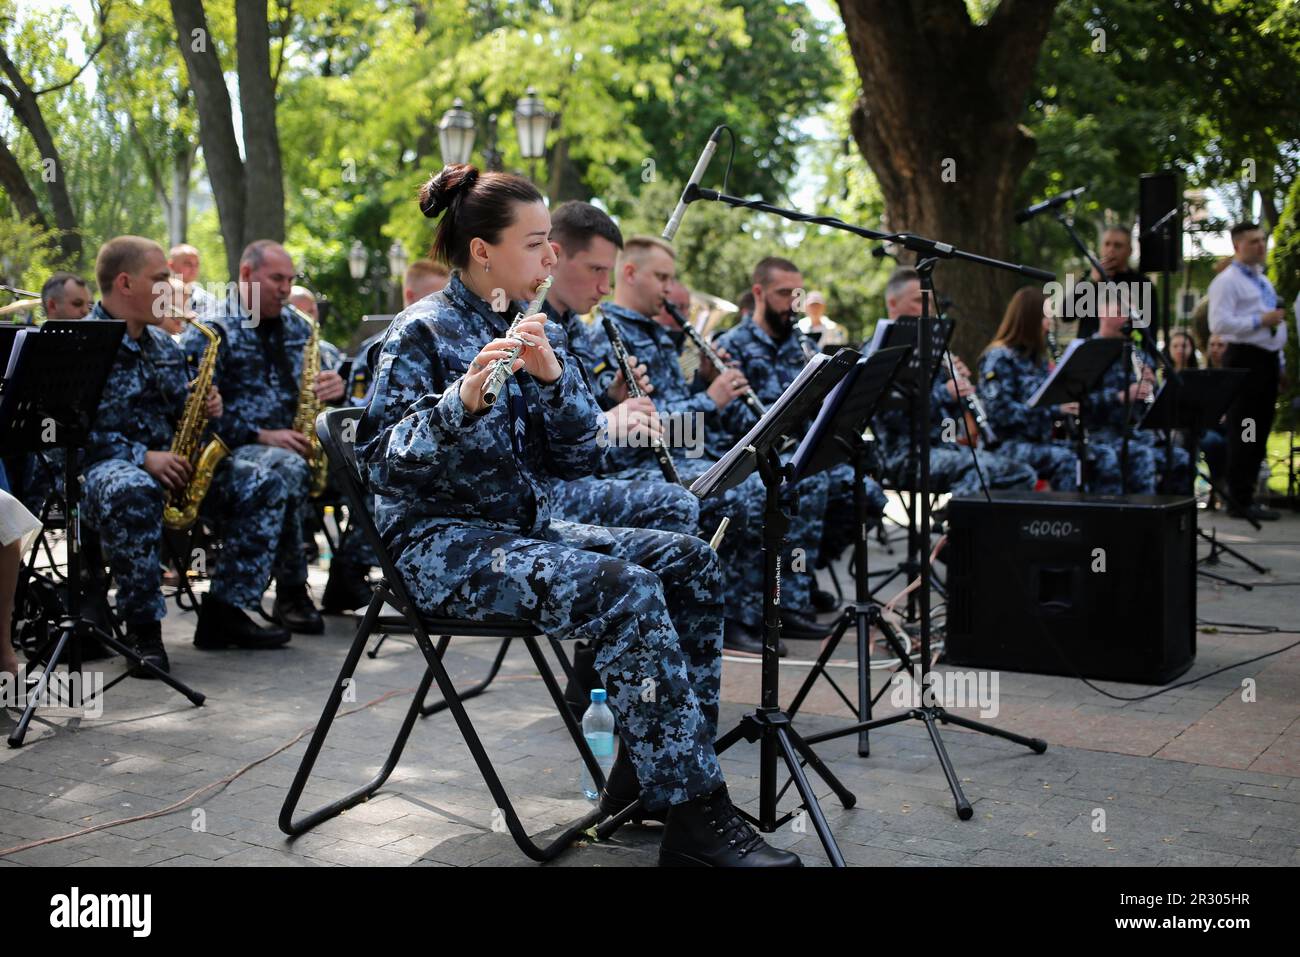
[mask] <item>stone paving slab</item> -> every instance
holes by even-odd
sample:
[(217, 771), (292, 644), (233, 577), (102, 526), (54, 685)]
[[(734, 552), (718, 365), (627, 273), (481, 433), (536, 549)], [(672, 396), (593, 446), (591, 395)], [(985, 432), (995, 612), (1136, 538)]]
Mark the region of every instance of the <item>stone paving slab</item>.
[[(1250, 866), (1300, 864), (1300, 648), (1146, 700), (1117, 701), (1072, 678), (1001, 672), (998, 727), (1048, 739), (1051, 749), (1039, 757), (1009, 742), (947, 726), (941, 732), (975, 813), (971, 822), (958, 821), (937, 759), (922, 726), (909, 720), (871, 733), (871, 757), (857, 757), (855, 736), (826, 741), (817, 750), (858, 799), (853, 809), (842, 809), (824, 782), (812, 780), (847, 861), (859, 866), (1170, 865)], [(199, 653), (189, 643), (194, 617), (172, 609), (163, 629), (175, 672), (209, 696), (198, 709), (155, 682), (127, 681), (111, 690), (101, 718), (37, 717), (23, 749), (0, 751), (0, 850), (159, 810), (246, 768), (243, 774), (172, 813), (1, 856), (0, 866), (533, 866), (502, 831), (494, 803), (449, 714), (418, 721), (400, 766), (377, 796), (292, 842), (278, 830), (277, 817), (306, 741), (271, 755), (316, 721), (352, 635), (353, 618), (330, 618), (325, 636), (301, 637), (275, 653)], [(521, 646), (513, 649), (493, 690), (467, 705), (527, 828), (544, 836), (588, 809), (578, 794), (578, 762), (531, 660)], [(377, 773), (422, 672), (423, 661), (411, 640), (394, 636), (376, 659), (362, 658), (350, 710), (393, 692), (384, 702), (339, 719), (303, 796), (299, 813), (337, 798)], [(1300, 516), (1290, 515), (1259, 533), (1213, 517), (1223, 540), (1271, 566), (1271, 576), (1257, 576), (1226, 561), (1218, 570), (1249, 581), (1300, 582)], [(1291, 625), (1297, 592), (1285, 584), (1245, 591), (1202, 580), (1197, 597), (1202, 619)], [(1297, 633), (1233, 634), (1223, 628), (1201, 633), (1190, 679), (1297, 641)], [(656, 862), (657, 830), (626, 828), (605, 843), (583, 842), (554, 866), (643, 866)], [(724, 665), (722, 725), (730, 728), (758, 697), (756, 662), (728, 658)], [(851, 712), (824, 681), (807, 697), (797, 721), (805, 733), (836, 729), (849, 721)], [(757, 748), (742, 742), (722, 757), (732, 791), (741, 804), (757, 801)], [(497, 649), (494, 641), (456, 640), (447, 658), (452, 675), (466, 685), (482, 674)], [(827, 862), (807, 817), (784, 824), (769, 840), (800, 853), (812, 866)], [(818, 644), (791, 641), (792, 657), (781, 668), (783, 701), (790, 701)], [(1101, 681), (1098, 687), (1124, 698), (1159, 689)], [(855, 683), (851, 666), (833, 670), (846, 689)], [(10, 710), (0, 720), (5, 735), (18, 715)], [(1242, 699), (1246, 679), (1254, 681), (1254, 701)], [(896, 713), (885, 697), (875, 716)], [(875, 548), (875, 568), (888, 559)]]

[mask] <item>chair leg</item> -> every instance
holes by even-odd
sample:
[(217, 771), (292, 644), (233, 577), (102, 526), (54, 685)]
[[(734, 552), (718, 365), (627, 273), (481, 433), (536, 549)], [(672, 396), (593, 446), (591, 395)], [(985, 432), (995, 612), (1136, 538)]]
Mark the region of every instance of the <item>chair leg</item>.
[(418, 706), (432, 682), (432, 671), (426, 670), (383, 767), (369, 782), (339, 799), (312, 812), (295, 822), (293, 814), (341, 703), (348, 682), (355, 670), (374, 622), (383, 606), (383, 599), (377, 594), (368, 607), (314, 732), (287, 795), (279, 817), (279, 827), (286, 835), (298, 836), (322, 821), (333, 817), (366, 799), (382, 786), (396, 767), (418, 712)]
[[(459, 700), (464, 701), (476, 697), (486, 690), (498, 673), (511, 643), (512, 638), (503, 638), (487, 674), (480, 682), (458, 693)], [(447, 709), (447, 704), (445, 698), (432, 703), (421, 702), (420, 713), (421, 717), (428, 717)], [(442, 658), (450, 639), (450, 635), (443, 635), (440, 639), (436, 649), (438, 656)]]
[[(553, 859), (570, 846), (577, 836), (593, 827), (607, 816), (598, 807), (568, 825), (548, 844), (541, 846), (525, 830), (444, 666), (423, 626), (415, 628), (415, 638), (425, 656), (431, 672), (495, 802), (505, 825), (520, 850), (533, 861), (544, 862)], [(563, 706), (562, 694), (551, 669), (533, 637), (525, 641), (579, 752), (595, 780), (603, 781), (603, 776), (576, 722)]]

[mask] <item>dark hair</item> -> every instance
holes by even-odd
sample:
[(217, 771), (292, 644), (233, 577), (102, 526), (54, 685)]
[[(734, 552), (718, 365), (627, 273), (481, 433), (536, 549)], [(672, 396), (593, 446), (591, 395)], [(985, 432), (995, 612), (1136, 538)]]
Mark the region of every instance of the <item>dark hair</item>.
[(435, 218), (445, 213), (437, 229), (429, 257), (461, 270), (468, 268), (470, 240), (477, 237), (488, 243), (497, 243), (502, 232), (515, 221), (514, 203), (543, 202), (543, 196), (529, 180), (508, 173), (496, 172), (480, 173), (478, 169), (468, 164), (453, 164), (445, 167), (421, 187), (418, 195), (420, 208), (426, 217)]
[(122, 235), (109, 240), (101, 246), (96, 258), (95, 274), (101, 298), (110, 293), (116, 277), (123, 273), (134, 274), (144, 267), (149, 252), (156, 249), (162, 255), (162, 247), (151, 239), (133, 235)]
[(780, 271), (793, 272), (799, 272), (798, 267), (790, 260), (780, 257), (770, 256), (762, 259), (754, 268), (752, 275), (752, 284), (766, 286), (774, 272)]
[(920, 281), (920, 275), (915, 268), (908, 266), (899, 266), (892, 273), (887, 281), (885, 288), (885, 294), (887, 299), (898, 294), (908, 283)]
[(71, 281), (84, 288), (88, 288), (85, 280), (76, 274), (65, 271), (58, 271), (51, 275), (42, 286), (41, 293), (41, 301), (45, 302), (52, 298), (60, 297), (64, 294), (66, 282)]
[(567, 255), (575, 255), (587, 249), (595, 237), (604, 238), (620, 250), (625, 244), (621, 231), (608, 214), (589, 203), (573, 200), (560, 204), (551, 214), (551, 230), (550, 239), (561, 247)]
[(1004, 346), (1019, 350), (1030, 357), (1037, 359), (1045, 353), (1046, 340), (1042, 325), (1046, 297), (1039, 287), (1026, 286), (1017, 290), (1011, 299), (993, 339), (985, 351), (998, 346)]
[(1166, 356), (1172, 364), (1173, 360), (1173, 342), (1180, 337), (1185, 338), (1188, 342), (1190, 349), (1185, 368), (1198, 370), (1199, 366), (1196, 354), (1196, 341), (1187, 329), (1179, 329), (1172, 332), (1164, 351)]
[(1230, 233), (1231, 239), (1235, 242), (1239, 236), (1247, 232), (1261, 229), (1259, 224), (1251, 222), (1241, 222), (1232, 226)]
[(756, 307), (756, 301), (752, 291), (747, 289), (738, 299), (737, 304), (739, 313), (752, 313)]

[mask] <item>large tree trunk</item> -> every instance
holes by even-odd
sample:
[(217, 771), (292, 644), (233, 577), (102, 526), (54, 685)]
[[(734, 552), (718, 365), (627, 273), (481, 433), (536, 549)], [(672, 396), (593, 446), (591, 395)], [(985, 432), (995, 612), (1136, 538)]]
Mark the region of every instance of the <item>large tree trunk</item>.
[[(851, 116), (852, 135), (883, 189), (890, 230), (911, 232), (994, 258), (1008, 258), (1015, 189), (1034, 152), (1033, 138), (1019, 123), (1039, 52), (1056, 5), (1055, 0), (1002, 0), (984, 25), (973, 24), (963, 0), (839, 0), (848, 40), (864, 88)], [(1012, 291), (1025, 282), (1011, 274), (949, 260), (934, 271), (937, 292), (954, 300), (958, 324), (953, 346), (969, 361), (975, 358), (991, 336)]]
[(284, 199), (280, 149), (276, 124), (275, 89), (271, 73), (270, 42), (266, 0), (236, 0), (237, 30), (237, 66), (245, 152), (245, 195), (244, 242), (260, 239), (284, 240)]
[(12, 203), (20, 219), (32, 221), (43, 227), (47, 225), (36, 195), (29, 185), (18, 161), (4, 141), (0, 139), (0, 185)]
[[(32, 136), (42, 160), (41, 178), (48, 194), (56, 226), (60, 233), (59, 242), (61, 257), (71, 268), (80, 269), (82, 265), (83, 243), (77, 219), (67, 186), (67, 176), (57, 149), (40, 107), (36, 93), (17, 69), (4, 49), (0, 47), (0, 70), (9, 81), (9, 85), (0, 84), (0, 91), (8, 102), (19, 120)], [(49, 163), (49, 175), (45, 172)]]
[(201, 0), (169, 0), (178, 32), (177, 42), (188, 72), (199, 117), (199, 137), (216, 206), (230, 275), (237, 276), (239, 257), (244, 245), (245, 173), (234, 131), (230, 98), (225, 83), (214, 40), (210, 32)]

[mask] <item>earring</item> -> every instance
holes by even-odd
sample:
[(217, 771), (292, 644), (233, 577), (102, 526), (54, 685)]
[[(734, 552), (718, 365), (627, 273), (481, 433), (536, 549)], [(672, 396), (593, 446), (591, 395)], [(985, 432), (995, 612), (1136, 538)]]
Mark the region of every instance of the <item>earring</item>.
[(490, 272), (490, 265), (489, 263), (485, 263), (485, 272)]

